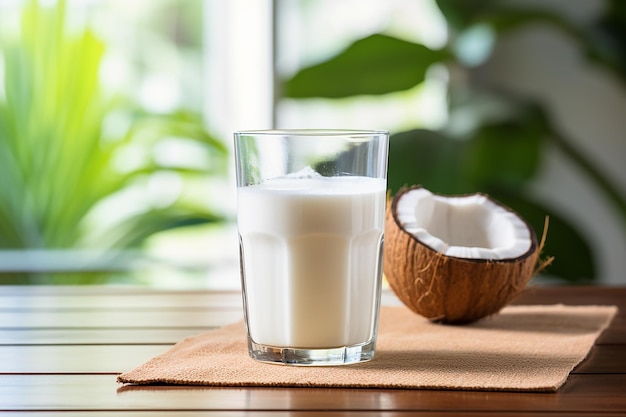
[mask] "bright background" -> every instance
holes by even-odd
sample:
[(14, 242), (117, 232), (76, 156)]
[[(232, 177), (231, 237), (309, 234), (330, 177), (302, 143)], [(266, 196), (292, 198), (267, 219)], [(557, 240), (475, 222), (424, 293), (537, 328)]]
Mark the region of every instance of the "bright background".
[[(25, 172), (42, 172), (40, 176), (18, 175), (38, 191), (26, 192), (7, 173), (10, 162), (0, 162), (3, 189), (15, 189), (0, 195), (4, 227), (0, 232), (0, 283), (110, 283), (176, 287), (238, 287), (238, 247), (234, 217), (236, 207), (231, 136), (234, 130), (278, 127), (375, 128), (397, 133), (419, 128), (437, 131), (459, 122), (450, 114), (450, 86), (474, 82), (540, 102), (548, 110), (553, 124), (612, 186), (623, 205), (626, 195), (626, 84), (610, 70), (588, 59), (578, 41), (544, 22), (525, 25), (500, 35), (484, 24), (472, 25), (458, 37), (434, 0), (125, 0), (68, 0), (62, 25), (67, 33), (81, 34), (88, 27), (103, 46), (101, 60), (93, 59), (101, 92), (93, 96), (102, 101), (114, 98), (115, 102), (100, 113), (103, 122), (94, 124), (100, 133), (92, 138), (95, 148), (107, 149), (109, 170), (94, 174), (66, 169), (87, 157), (60, 132), (54, 140), (44, 135), (56, 111), (80, 108), (59, 104), (75, 91), (84, 91), (86, 81), (68, 73), (72, 67), (84, 75), (89, 61), (83, 53), (46, 56), (46, 47), (34, 47), (32, 55), (50, 64), (33, 66), (33, 86), (58, 83), (64, 87), (45, 92), (26, 88), (28, 60), (20, 59), (21, 70), (11, 74), (12, 49), (29, 44), (29, 32), (21, 18), (33, 1), (0, 0), (0, 44), (3, 48), (0, 75), (7, 77), (0, 91), (4, 113), (42, 128), (21, 133), (8, 123), (0, 138), (6, 158), (21, 161)], [(336, 98), (284, 96), (284, 83), (303, 69), (334, 58), (358, 39), (379, 32), (436, 50), (454, 45), (460, 67), (432, 66), (421, 83), (401, 91)], [(626, 283), (626, 213), (610, 201), (591, 178), (556, 147), (547, 142), (533, 178), (524, 183), (523, 194), (539, 200), (575, 228), (592, 253), (594, 274), (565, 282)], [(553, 13), (578, 27), (593, 26), (613, 2), (598, 0), (503, 1), (507, 5)], [(108, 188), (73, 222), (58, 213), (69, 212), (94, 185), (116, 175), (125, 176), (124, 187)], [(10, 239), (17, 223), (36, 234), (32, 239)], [(90, 175), (89, 181), (69, 191), (65, 179)], [(40, 0), (38, 10), (56, 12), (58, 2)], [(72, 240), (56, 218), (79, 228)], [(18, 83), (30, 101), (24, 104), (11, 92)], [(564, 282), (547, 271), (544, 283)], [(554, 263), (576, 262), (564, 252)], [(57, 72), (66, 76), (65, 84), (50, 78)], [(411, 183), (427, 183), (429, 178), (410, 178)], [(39, 36), (57, 39), (39, 27)], [(53, 195), (66, 195), (62, 203), (55, 203)], [(76, 134), (76, 143), (85, 143), (82, 134)], [(65, 58), (68, 64), (51, 70)], [(123, 243), (108, 243), (117, 235)], [(468, 115), (466, 124), (478, 123)], [(55, 185), (46, 184), (58, 175)], [(26, 150), (20, 144), (33, 142)]]

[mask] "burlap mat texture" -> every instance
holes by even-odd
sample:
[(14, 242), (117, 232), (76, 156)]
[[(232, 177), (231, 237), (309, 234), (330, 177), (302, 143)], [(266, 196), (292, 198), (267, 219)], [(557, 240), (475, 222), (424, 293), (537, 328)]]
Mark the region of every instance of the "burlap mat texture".
[(564, 384), (570, 372), (586, 357), (600, 333), (607, 327), (618, 309), (613, 306), (578, 306), (551, 305), (547, 306), (508, 306), (498, 314), (469, 325), (443, 325), (433, 323), (413, 313), (404, 306), (382, 307), (381, 312), (376, 357), (370, 362), (343, 366), (321, 367), (284, 366), (261, 363), (248, 357), (243, 321), (183, 340), (163, 354), (132, 370), (118, 376), (118, 382), (126, 384), (174, 384), (216, 386), (329, 387), (431, 389), (519, 391), (555, 391)]

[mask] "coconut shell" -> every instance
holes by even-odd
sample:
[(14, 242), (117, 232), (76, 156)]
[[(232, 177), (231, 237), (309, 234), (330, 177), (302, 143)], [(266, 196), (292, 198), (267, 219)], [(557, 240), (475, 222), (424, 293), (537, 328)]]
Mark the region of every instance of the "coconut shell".
[(468, 259), (446, 256), (434, 250), (421, 242), (413, 235), (404, 230), (396, 216), (396, 208), (402, 194), (416, 187), (400, 191), (394, 198), (386, 211), (384, 258), (384, 272), (390, 286), (400, 300), (409, 308), (416, 313), (437, 322), (461, 324), (472, 322), (495, 313), (505, 306), (526, 287), (534, 273), (539, 254), (536, 235), (533, 229), (529, 227), (532, 242), (529, 250), (521, 256), (514, 259), (498, 260)]

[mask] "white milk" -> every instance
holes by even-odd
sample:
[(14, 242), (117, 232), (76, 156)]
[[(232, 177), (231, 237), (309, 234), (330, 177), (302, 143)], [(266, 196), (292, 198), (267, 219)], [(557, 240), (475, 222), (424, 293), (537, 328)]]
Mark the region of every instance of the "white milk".
[(384, 180), (362, 177), (305, 178), (284, 178), (270, 181), (262, 185), (238, 188), (238, 224), (245, 275), (247, 302), (247, 317), (250, 334), (255, 343), (282, 347), (319, 348), (349, 346), (366, 342), (371, 339), (378, 290), (384, 222), (386, 184)]

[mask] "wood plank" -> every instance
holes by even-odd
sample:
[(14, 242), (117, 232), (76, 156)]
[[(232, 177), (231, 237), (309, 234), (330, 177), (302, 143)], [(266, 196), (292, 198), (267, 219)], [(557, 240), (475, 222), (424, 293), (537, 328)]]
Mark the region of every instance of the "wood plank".
[(203, 291), (192, 292), (164, 291), (155, 291), (151, 293), (138, 293), (134, 292), (109, 294), (89, 293), (84, 294), (83, 291), (56, 294), (42, 294), (35, 289), (32, 294), (27, 292), (15, 295), (0, 287), (0, 311), (5, 312), (29, 310), (76, 309), (130, 309), (153, 308), (230, 308), (234, 309), (242, 307), (242, 297), (240, 292), (234, 291), (207, 292)]
[(199, 309), (161, 310), (151, 310), (147, 309), (137, 310), (106, 309), (98, 310), (54, 310), (50, 311), (42, 310), (30, 310), (18, 312), (0, 312), (0, 330), (19, 329), (59, 329), (82, 328), (203, 328), (220, 326), (243, 319), (243, 312), (240, 308), (226, 310), (222, 309)]
[[(16, 295), (10, 288), (0, 287), (0, 312), (7, 312), (28, 310), (79, 309), (139, 309), (146, 308), (150, 309), (187, 308), (217, 308), (242, 309), (242, 294), (238, 291), (208, 291), (204, 290), (192, 291), (174, 291), (154, 290), (150, 292), (111, 292), (106, 291), (107, 287), (96, 287), (104, 288), (103, 292), (85, 291), (80, 287), (59, 287), (57, 291), (41, 292), (39, 287), (30, 287), (33, 291), (18, 291)], [(386, 305), (399, 305), (400, 303), (391, 290), (386, 289), (382, 294), (382, 302)]]
[[(579, 374), (589, 373), (600, 374), (610, 374), (617, 373), (626, 374), (626, 346), (622, 345), (599, 345), (592, 348), (588, 356), (573, 372)], [(623, 388), (626, 395), (626, 387)]]
[(58, 297), (66, 295), (73, 296), (96, 295), (152, 295), (156, 293), (166, 294), (169, 293), (184, 294), (213, 293), (217, 294), (222, 293), (234, 293), (240, 291), (229, 289), (224, 290), (199, 286), (198, 288), (186, 289), (173, 289), (136, 285), (119, 285), (111, 284), (109, 285), (7, 285), (1, 286), (3, 295), (16, 296), (25, 296), (42, 295)]
[[(130, 345), (34, 345), (0, 346), (0, 374), (26, 374), (85, 373), (107, 373), (114, 374), (126, 371), (140, 365), (149, 359), (169, 349), (171, 345)], [(594, 347), (590, 355), (573, 373), (578, 374), (626, 374), (626, 357), (623, 346), (604, 345)]]
[[(486, 411), (499, 412), (509, 410), (519, 410), (537, 412), (558, 411), (577, 412), (581, 411), (610, 412), (626, 412), (626, 399), (623, 388), (626, 384), (626, 375), (611, 375), (607, 376), (589, 375), (584, 376), (574, 375), (558, 393), (536, 393), (418, 390), (380, 390), (292, 389), (251, 388), (246, 391), (246, 401), (252, 409), (281, 409), (289, 407), (295, 410), (357, 410), (370, 409), (402, 411)], [(150, 395), (163, 392), (160, 387), (127, 387), (120, 390), (124, 392), (140, 392)], [(207, 388), (199, 388), (204, 392), (213, 393), (215, 389)], [(177, 387), (164, 387), (167, 394)], [(230, 394), (239, 394), (231, 388), (226, 390)], [(189, 390), (189, 387), (181, 387), (180, 390)]]
[[(176, 410), (176, 416), (191, 417), (195, 416), (212, 417), (314, 417), (410, 417), (414, 416), (421, 417), (485, 417), (485, 412), (466, 412), (457, 410), (452, 412), (428, 411), (371, 411), (367, 410), (351, 411), (289, 411), (285, 410), (259, 411), (206, 411), (202, 410), (194, 411), (186, 411)], [(40, 411), (36, 412), (36, 417), (60, 417), (77, 415), (89, 417), (172, 417), (172, 411), (112, 411), (108, 412), (96, 411), (65, 411)], [(565, 413), (551, 412), (549, 417), (598, 417), (597, 413), (581, 412), (569, 412)], [(537, 416), (537, 414), (529, 412), (509, 412), (497, 411), (497, 417), (526, 417)], [(6, 417), (24, 417), (24, 412), (5, 412), (1, 413)], [(623, 413), (603, 413), (601, 417), (623, 417)]]
[[(220, 415), (227, 416), (252, 415), (346, 415), (419, 416), (482, 415), (489, 413), (507, 416), (521, 416), (535, 413), (555, 415), (624, 415), (626, 411), (626, 370), (624, 350), (626, 327), (626, 289), (575, 288), (538, 288), (534, 294), (524, 294), (516, 303), (521, 304), (614, 304), (622, 308), (610, 329), (602, 335), (586, 360), (572, 374), (563, 388), (555, 394), (453, 391), (316, 389), (222, 388), (174, 386), (120, 387), (115, 382), (115, 374), (130, 369), (169, 348), (168, 340), (172, 342), (208, 328), (187, 325), (205, 321), (204, 315), (225, 318), (232, 312), (241, 318), (240, 293), (231, 291), (220, 300), (219, 293), (213, 306), (204, 304), (208, 292), (130, 291), (106, 290), (103, 294), (95, 288), (45, 288), (32, 292), (16, 288), (14, 297), (22, 297), (21, 302), (5, 305), (1, 302), (14, 298), (0, 289), (0, 329), (9, 320), (20, 316), (41, 319), (52, 327), (35, 326), (37, 321), (24, 321), (29, 327), (10, 327), (0, 331), (0, 370), (16, 370), (0, 375), (0, 410), (41, 411), (37, 415), (67, 415), (154, 416), (171, 415), (174, 409), (188, 410), (183, 415)], [(257, 412), (244, 412), (241, 407), (250, 407)], [(25, 369), (32, 374), (19, 374)]]
[[(158, 303), (165, 303), (178, 297), (184, 298), (187, 303), (194, 302), (193, 306), (204, 306), (212, 300), (231, 300), (235, 303), (240, 303), (240, 292), (230, 290), (220, 291), (203, 289), (189, 290), (168, 290), (145, 287), (107, 286), (1, 286), (0, 291), (0, 308), (5, 306), (14, 307), (20, 307), (21, 302), (31, 299), (43, 307), (52, 305), (59, 306), (55, 298), (60, 298), (66, 303), (79, 303), (78, 307), (92, 305), (81, 300), (86, 300), (92, 303), (101, 301), (103, 306), (125, 307), (135, 306), (144, 299), (150, 306), (154, 306), (152, 300)], [(550, 304), (559, 303), (579, 305), (598, 304), (608, 304), (620, 306), (620, 315), (626, 316), (626, 287), (584, 286), (546, 286), (534, 285), (525, 290), (513, 303), (518, 304)], [(391, 291), (387, 289), (385, 293), (392, 295)], [(130, 300), (128, 304), (125, 300)]]
[[(6, 313), (0, 311), (0, 344), (49, 343), (80, 343), (77, 331), (84, 330), (85, 343), (111, 343), (115, 341), (122, 343), (130, 343), (127, 336), (117, 335), (108, 341), (102, 336), (107, 333), (114, 334), (114, 329), (121, 329), (128, 337), (132, 336), (130, 329), (139, 329), (138, 336), (149, 334), (148, 330), (152, 331), (170, 329), (178, 329), (185, 333), (189, 330), (198, 332), (222, 326), (242, 319), (243, 314), (241, 308), (223, 309), (182, 308), (155, 310), (146, 309), (134, 310), (60, 310), (42, 311), (38, 310)], [(626, 317), (616, 317), (610, 327), (602, 333), (596, 342), (597, 345), (614, 344), (626, 345)], [(179, 340), (179, 336), (167, 339), (159, 338), (155, 343)], [(151, 340), (142, 337), (134, 342), (141, 343), (151, 343)], [(58, 338), (53, 337), (58, 333)]]
[[(39, 295), (59, 297), (59, 296), (112, 295), (130, 296), (134, 295), (175, 294), (238, 294), (240, 291), (227, 290), (205, 289), (201, 288), (184, 290), (155, 288), (144, 286), (125, 286), (121, 285), (91, 286), (39, 286), (0, 286), (2, 295), (11, 296), (25, 296), (29, 297)], [(626, 286), (615, 287), (598, 285), (588, 286), (559, 286), (539, 285), (535, 284), (528, 287), (517, 300), (518, 303), (527, 303), (531, 298), (535, 299), (533, 303), (573, 302), (577, 300), (581, 303), (589, 304), (590, 299), (598, 298), (610, 300), (614, 304), (626, 305), (626, 301), (622, 298), (626, 295)]]
[(175, 410), (205, 410), (236, 411), (245, 408), (252, 410), (277, 412), (282, 410), (305, 411), (342, 411), (377, 410), (391, 412), (425, 411), (451, 412), (502, 412), (514, 410), (529, 413), (561, 412), (566, 413), (592, 412), (603, 413), (626, 413), (626, 399), (623, 388), (626, 384), (626, 375), (575, 375), (558, 393), (539, 393), (403, 390), (276, 388), (224, 388), (172, 386), (121, 387), (116, 384), (114, 375), (0, 375), (0, 410), (78, 410), (95, 411), (146, 410), (158, 411)]
[[(151, 295), (142, 294), (122, 296), (118, 305), (115, 298), (105, 295), (74, 296), (70, 295), (59, 297), (49, 296), (35, 297), (31, 300), (9, 306), (0, 306), (0, 330), (31, 329), (41, 329), (136, 328), (209, 328), (221, 326), (243, 319), (241, 296), (238, 292), (224, 292), (216, 294), (212, 294), (213, 298), (208, 298), (202, 294), (190, 293), (168, 295), (159, 293)], [(399, 303), (393, 294), (386, 292), (383, 297), (385, 305), (393, 305)], [(208, 299), (214, 304), (203, 303)]]
[(622, 316), (616, 316), (612, 321), (609, 328), (604, 331), (598, 338), (596, 341), (597, 345), (611, 344), (626, 345), (626, 317)]
[(103, 344), (111, 345), (116, 344), (122, 345), (131, 344), (149, 345), (154, 344), (173, 344), (187, 337), (211, 330), (216, 327), (200, 327), (196, 328), (177, 328), (163, 329), (159, 328), (151, 329), (121, 328), (85, 329), (81, 328), (75, 329), (13, 329), (0, 331), (0, 345), (22, 346), (27, 345), (73, 345), (82, 344), (86, 345)]
[(168, 350), (172, 345), (127, 345), (49, 346), (0, 346), (0, 374), (71, 374), (75, 373), (98, 374), (117, 374), (131, 369), (145, 362), (151, 358)]
[(626, 287), (582, 286), (531, 286), (525, 290), (522, 294), (513, 301), (513, 304), (554, 304), (561, 303), (569, 305), (615, 305), (619, 307), (618, 315), (626, 318)]
[[(91, 317), (99, 317), (106, 320), (108, 327), (114, 326), (116, 320), (109, 320), (119, 318), (119, 314), (124, 314), (144, 311), (150, 314), (154, 312), (175, 311), (182, 313), (206, 313), (226, 311), (235, 313), (242, 311), (241, 296), (238, 292), (229, 291), (214, 293), (186, 292), (176, 292), (132, 293), (120, 295), (93, 295), (80, 295), (82, 290), (73, 295), (53, 296), (24, 296), (20, 299), (4, 296), (4, 288), (0, 287), (0, 328), (22, 328), (17, 322), (27, 323), (27, 327), (45, 328), (53, 319), (53, 314), (86, 316), (92, 311)], [(590, 296), (581, 297), (581, 291), (572, 292), (571, 288), (565, 287), (563, 297), (554, 294), (554, 288), (532, 289), (514, 302), (518, 304), (531, 304), (535, 302), (542, 304), (552, 304), (560, 302), (571, 304), (624, 304), (614, 322), (619, 331), (617, 340), (603, 339), (603, 343), (624, 343), (626, 336), (626, 291), (619, 291), (612, 289), (609, 293), (603, 292), (593, 298), (595, 302), (590, 302)], [(383, 291), (383, 305), (396, 305), (400, 304), (396, 297), (389, 291)], [(61, 318), (55, 328), (63, 327), (69, 320)], [(17, 314), (25, 319), (16, 321)], [(620, 301), (620, 303), (611, 303), (605, 300)], [(547, 299), (545, 293), (553, 294)], [(124, 327), (126, 319), (119, 324)], [(83, 323), (91, 319), (80, 319)], [(108, 313), (113, 317), (105, 317)]]

